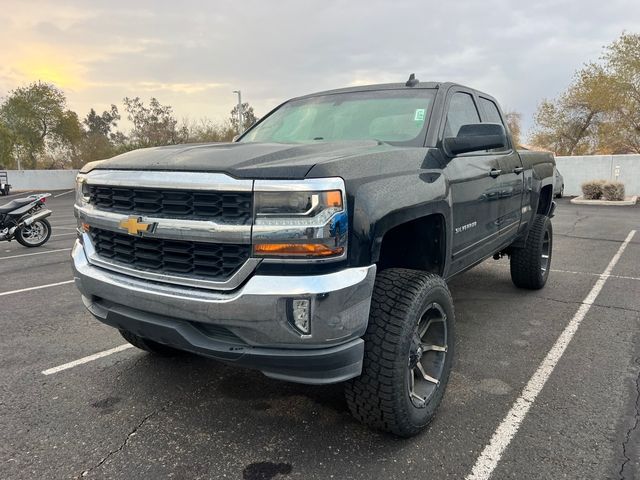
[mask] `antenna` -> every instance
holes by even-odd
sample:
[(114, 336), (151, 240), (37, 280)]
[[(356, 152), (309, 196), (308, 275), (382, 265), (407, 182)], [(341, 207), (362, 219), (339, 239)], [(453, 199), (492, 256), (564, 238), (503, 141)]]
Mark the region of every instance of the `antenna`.
[(415, 74), (413, 73), (411, 73), (409, 77), (409, 78), (405, 84), (405, 86), (409, 87), (413, 87), (417, 85), (419, 82), (419, 80), (415, 78)]

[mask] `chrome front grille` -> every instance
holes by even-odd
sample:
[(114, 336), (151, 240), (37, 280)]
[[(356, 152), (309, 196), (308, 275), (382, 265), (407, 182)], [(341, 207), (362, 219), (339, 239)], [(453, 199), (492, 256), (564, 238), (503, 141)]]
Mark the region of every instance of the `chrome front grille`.
[(250, 245), (223, 244), (204, 242), (185, 241), (135, 236), (127, 234), (91, 227), (89, 232), (96, 254), (103, 259), (138, 270), (176, 276), (194, 277), (208, 280), (223, 281), (228, 279), (246, 262), (250, 255)]
[(89, 202), (98, 210), (110, 212), (143, 215), (151, 215), (162, 218), (201, 220), (209, 220), (232, 225), (246, 225), (251, 223), (252, 213), (252, 194), (248, 192), (229, 192), (196, 191), (169, 189), (135, 188), (119, 186), (99, 185), (87, 185)]

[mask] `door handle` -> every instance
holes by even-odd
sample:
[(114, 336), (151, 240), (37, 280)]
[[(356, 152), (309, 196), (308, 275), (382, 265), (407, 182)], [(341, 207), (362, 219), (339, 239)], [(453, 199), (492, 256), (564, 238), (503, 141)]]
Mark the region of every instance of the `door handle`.
[(513, 171), (515, 174), (519, 174), (523, 172), (524, 168), (522, 167), (515, 167)]
[(489, 173), (490, 176), (494, 178), (495, 178), (501, 175), (502, 174), (502, 170), (498, 169), (491, 169)]

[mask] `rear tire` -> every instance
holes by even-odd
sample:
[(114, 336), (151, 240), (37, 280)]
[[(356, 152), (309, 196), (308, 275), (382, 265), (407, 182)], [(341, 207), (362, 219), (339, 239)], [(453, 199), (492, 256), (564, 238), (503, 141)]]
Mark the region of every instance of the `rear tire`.
[(532, 289), (540, 289), (544, 287), (547, 281), (551, 264), (553, 241), (553, 231), (550, 218), (544, 215), (536, 214), (534, 220), (523, 248), (514, 248), (511, 252), (510, 265), (511, 277), (514, 284), (519, 288)]
[(37, 221), (30, 225), (19, 229), (15, 235), (16, 240), (23, 246), (31, 248), (42, 246), (48, 241), (51, 235), (51, 226), (47, 219), (43, 219)]
[(389, 269), (383, 271), (377, 276), (372, 300), (369, 324), (364, 337), (365, 349), (362, 375), (345, 383), (345, 396), (351, 412), (355, 418), (373, 428), (405, 437), (413, 436), (423, 430), (432, 419), (442, 399), (453, 363), (454, 331), (454, 315), (452, 299), (445, 281), (439, 275), (404, 269)]
[(179, 355), (183, 353), (182, 351), (159, 343), (139, 336), (127, 330), (119, 330), (123, 338), (132, 345), (140, 349), (156, 355), (170, 357)]

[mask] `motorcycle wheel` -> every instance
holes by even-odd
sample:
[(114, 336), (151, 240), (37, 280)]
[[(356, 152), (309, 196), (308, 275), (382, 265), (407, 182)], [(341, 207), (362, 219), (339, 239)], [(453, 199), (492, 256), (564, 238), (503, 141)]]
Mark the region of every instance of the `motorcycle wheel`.
[(51, 235), (51, 224), (45, 219), (39, 220), (28, 226), (23, 227), (16, 232), (15, 238), (20, 244), (26, 247), (38, 247), (46, 243), (49, 239)]

